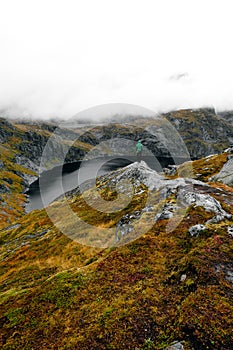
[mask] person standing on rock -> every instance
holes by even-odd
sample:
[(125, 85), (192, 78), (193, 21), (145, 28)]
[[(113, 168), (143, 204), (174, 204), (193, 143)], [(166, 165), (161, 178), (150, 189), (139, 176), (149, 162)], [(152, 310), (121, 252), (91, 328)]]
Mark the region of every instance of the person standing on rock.
[(137, 144), (136, 145), (136, 149), (137, 161), (140, 162), (142, 157), (142, 152), (143, 146), (141, 142), (141, 140), (138, 140)]

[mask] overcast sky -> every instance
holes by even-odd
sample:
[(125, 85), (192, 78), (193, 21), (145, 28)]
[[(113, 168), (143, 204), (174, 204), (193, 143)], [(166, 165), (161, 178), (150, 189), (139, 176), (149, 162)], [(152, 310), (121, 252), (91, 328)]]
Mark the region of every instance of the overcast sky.
[(232, 0), (212, 0), (81, 0), (0, 0), (0, 109), (8, 109), (12, 115), (32, 115), (38, 117), (58, 117), (67, 118), (92, 106), (109, 103), (125, 103), (139, 105), (156, 111), (166, 111), (172, 109), (212, 106), (218, 109), (233, 109), (233, 42)]

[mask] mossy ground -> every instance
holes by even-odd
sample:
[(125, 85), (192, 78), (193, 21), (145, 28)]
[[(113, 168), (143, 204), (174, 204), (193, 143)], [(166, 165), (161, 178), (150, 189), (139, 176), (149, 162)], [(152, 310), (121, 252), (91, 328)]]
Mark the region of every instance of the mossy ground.
[[(216, 234), (211, 231), (203, 232), (202, 237), (192, 238), (187, 235), (188, 224), (184, 223), (171, 234), (165, 233), (165, 222), (160, 222), (159, 227), (155, 227), (143, 237), (134, 242), (122, 247), (103, 250), (86, 248), (75, 243), (52, 229), (42, 238), (32, 241), (20, 248), (6, 260), (2, 262), (1, 292), (2, 326), (2, 349), (16, 348), (35, 349), (136, 349), (143, 349), (149, 338), (152, 348), (161, 350), (175, 339), (185, 340), (185, 349), (230, 349), (232, 342), (232, 286), (225, 278), (223, 272), (217, 272), (216, 264), (232, 264), (232, 241), (223, 229)], [(187, 274), (186, 280), (181, 282), (182, 274)], [(42, 213), (36, 213), (41, 217)]]
[(193, 177), (201, 181), (208, 182), (210, 178), (218, 173), (226, 162), (227, 160), (228, 153), (220, 153), (222, 154), (218, 154), (206, 157), (189, 163), (185, 163), (180, 166), (179, 167), (179, 176), (184, 177), (188, 177), (190, 173), (194, 176)]
[[(57, 230), (50, 220), (45, 210), (38, 210), (25, 215), (17, 221), (17, 227), (1, 230), (1, 273), (0, 277), (1, 339), (2, 349), (119, 349), (164, 349), (175, 340), (183, 341), (185, 350), (197, 350), (212, 349), (231, 350), (233, 341), (233, 313), (232, 282), (227, 273), (232, 272), (233, 241), (226, 228), (233, 223), (232, 219), (209, 225), (196, 237), (192, 237), (188, 232), (189, 227), (198, 223), (204, 223), (214, 214), (206, 212), (202, 207), (190, 207), (182, 221), (171, 233), (166, 230), (167, 220), (160, 220), (154, 224), (146, 234), (123, 246), (101, 249), (84, 246), (72, 240)], [(114, 226), (119, 219), (117, 215), (108, 218), (97, 216), (90, 212), (90, 207), (83, 205), (83, 198), (79, 195), (69, 203), (77, 212), (95, 228), (103, 224), (107, 227)], [(129, 207), (118, 215), (126, 214), (130, 210), (138, 210), (143, 203), (135, 194)], [(226, 192), (232, 200), (232, 193), (225, 186), (218, 199), (224, 202)], [(225, 202), (225, 210), (233, 215), (232, 202)], [(101, 194), (107, 199), (114, 199), (114, 194), (107, 191)], [(57, 209), (62, 207), (62, 200), (53, 204)], [(200, 165), (196, 163), (194, 167), (198, 174)], [(67, 219), (63, 218), (68, 226)]]

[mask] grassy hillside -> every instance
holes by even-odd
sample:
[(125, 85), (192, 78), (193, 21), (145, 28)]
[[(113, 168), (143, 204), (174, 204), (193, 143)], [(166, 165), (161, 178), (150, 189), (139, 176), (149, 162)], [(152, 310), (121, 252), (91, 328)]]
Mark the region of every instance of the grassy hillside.
[[(192, 236), (188, 230), (195, 224), (204, 224), (215, 215), (203, 207), (192, 204), (188, 209), (179, 225), (171, 232), (167, 231), (167, 219), (158, 220), (144, 235), (127, 244), (104, 249), (88, 247), (72, 240), (60, 232), (51, 222), (45, 210), (37, 210), (21, 217), (13, 226), (0, 231), (1, 245), (0, 257), (1, 263), (0, 316), (1, 342), (2, 349), (125, 349), (164, 349), (175, 340), (181, 341), (185, 349), (192, 350), (216, 349), (231, 350), (233, 341), (233, 321), (232, 276), (233, 242), (230, 229), (233, 225), (232, 217), (207, 224), (197, 237)], [(141, 198), (137, 193), (124, 212), (102, 217), (90, 211), (90, 207), (84, 204), (83, 197), (78, 191), (68, 197), (69, 203), (82, 219), (93, 225), (93, 235), (98, 227), (113, 227), (118, 220), (118, 216), (139, 210), (146, 194), (145, 185), (141, 185), (145, 191)], [(194, 162), (194, 173), (197, 178), (207, 181), (209, 177), (217, 172), (226, 160), (226, 155), (220, 155)], [(207, 187), (201, 186), (199, 191), (207, 191), (210, 196), (216, 198), (226, 212), (233, 215), (233, 199), (232, 188), (219, 184), (211, 184)], [(115, 194), (100, 181), (98, 185), (104, 199), (113, 199)], [(50, 205), (56, 216), (63, 216), (63, 198)], [(67, 217), (63, 217), (64, 224), (69, 228), (70, 223)], [(169, 202), (176, 200), (172, 194), (165, 200)], [(142, 225), (146, 224), (147, 217), (145, 212), (142, 221)], [(79, 235), (83, 226), (76, 226), (76, 230)], [(91, 190), (86, 195), (93, 199)], [(181, 173), (186, 176), (184, 164)], [(155, 193), (155, 206), (159, 204)]]

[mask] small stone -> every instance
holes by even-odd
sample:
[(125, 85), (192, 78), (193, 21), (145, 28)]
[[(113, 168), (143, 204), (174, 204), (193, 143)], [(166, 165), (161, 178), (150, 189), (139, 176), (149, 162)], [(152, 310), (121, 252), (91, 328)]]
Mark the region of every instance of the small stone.
[(177, 341), (175, 342), (166, 348), (165, 350), (184, 350), (184, 348), (182, 344), (180, 344), (182, 343)]
[(233, 224), (232, 226), (228, 226), (227, 229), (228, 234), (233, 238)]
[(163, 168), (163, 171), (165, 175), (167, 175), (172, 176), (177, 174), (177, 166), (175, 165), (168, 165), (168, 166), (167, 168)]
[(184, 282), (186, 280), (187, 276), (186, 274), (182, 274), (180, 280), (182, 282)]
[(189, 228), (189, 231), (188, 231), (192, 237), (198, 237), (199, 233), (203, 231), (204, 229), (205, 231), (205, 226), (201, 224), (196, 224), (198, 225), (195, 225)]
[(229, 270), (227, 270), (226, 273), (226, 277), (225, 277), (227, 281), (233, 284), (233, 272)]

